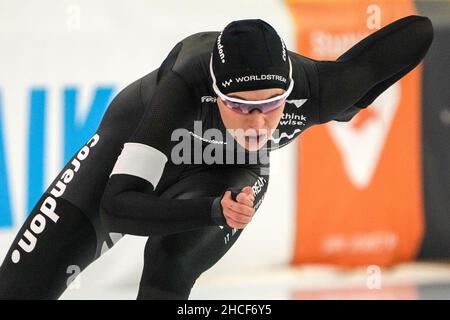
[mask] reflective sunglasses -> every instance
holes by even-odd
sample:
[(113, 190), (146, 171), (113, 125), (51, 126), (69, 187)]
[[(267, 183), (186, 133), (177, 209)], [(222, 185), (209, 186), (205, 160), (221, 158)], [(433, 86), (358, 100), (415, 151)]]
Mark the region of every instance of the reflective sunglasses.
[(218, 88), (215, 76), (213, 72), (212, 65), (212, 57), (210, 63), (210, 71), (213, 82), (213, 90), (217, 95), (224, 103), (227, 107), (238, 113), (243, 114), (248, 114), (256, 109), (262, 113), (268, 113), (282, 106), (292, 91), (294, 86), (294, 82), (292, 78), (292, 67), (290, 57), (289, 60), (289, 66), (290, 68), (289, 73), (290, 83), (288, 88), (283, 94), (268, 99), (262, 100), (246, 100), (228, 96), (222, 93)]

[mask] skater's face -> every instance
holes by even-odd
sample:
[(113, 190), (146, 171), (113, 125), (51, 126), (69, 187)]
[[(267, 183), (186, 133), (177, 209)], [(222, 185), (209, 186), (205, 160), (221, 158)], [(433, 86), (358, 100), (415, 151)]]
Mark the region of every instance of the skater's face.
[[(260, 149), (267, 141), (277, 127), (283, 112), (286, 100), (285, 97), (276, 101), (268, 104), (242, 105), (241, 109), (238, 104), (232, 104), (218, 97), (217, 102), (223, 123), (228, 131), (241, 146), (250, 151), (254, 151)], [(235, 92), (227, 94), (226, 97), (236, 98), (249, 101), (260, 101), (269, 99), (280, 96), (286, 91), (279, 88), (264, 89), (249, 91)]]

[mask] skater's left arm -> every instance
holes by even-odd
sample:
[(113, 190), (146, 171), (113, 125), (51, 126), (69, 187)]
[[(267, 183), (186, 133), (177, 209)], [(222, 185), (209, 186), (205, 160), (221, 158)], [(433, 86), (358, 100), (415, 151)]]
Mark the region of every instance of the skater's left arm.
[(432, 42), (433, 36), (433, 28), (430, 20), (426, 17), (412, 15), (398, 20), (386, 26), (365, 38), (347, 51), (335, 61), (316, 61), (319, 81), (319, 122), (324, 123), (331, 120), (348, 121), (363, 108), (367, 107), (383, 92), (394, 83), (400, 79), (417, 66), (424, 57)]

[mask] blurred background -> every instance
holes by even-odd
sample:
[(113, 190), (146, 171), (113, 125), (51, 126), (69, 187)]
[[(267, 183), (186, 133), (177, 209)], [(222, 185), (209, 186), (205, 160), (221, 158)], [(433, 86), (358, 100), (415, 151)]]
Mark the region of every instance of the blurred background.
[[(0, 0), (0, 261), (4, 258), (19, 228), (35, 203), (66, 162), (94, 133), (109, 102), (123, 87), (158, 67), (174, 45), (189, 34), (204, 31), (220, 31), (229, 21), (247, 18), (262, 18), (276, 28), (290, 50), (315, 59), (333, 60), (364, 37), (396, 19), (413, 14), (428, 16), (433, 22), (435, 35), (432, 47), (421, 65), (387, 90), (372, 105), (348, 123), (332, 123), (309, 129), (295, 142), (272, 154), (271, 176), (267, 195), (255, 218), (225, 257), (198, 280), (190, 295), (192, 299), (450, 299), (450, 1), (374, 0), (232, 0), (222, 1), (200, 0), (157, 0), (111, 1), (66, 0), (14, 1)], [(126, 236), (75, 280), (62, 299), (135, 299), (142, 267), (145, 238)]]

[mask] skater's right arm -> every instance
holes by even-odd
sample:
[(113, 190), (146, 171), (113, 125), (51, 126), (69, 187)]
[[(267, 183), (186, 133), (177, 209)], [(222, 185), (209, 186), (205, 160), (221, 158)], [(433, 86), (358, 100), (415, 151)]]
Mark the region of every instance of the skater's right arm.
[[(125, 145), (113, 169), (104, 193), (101, 205), (101, 216), (110, 231), (144, 236), (176, 233), (214, 225), (217, 217), (217, 205), (213, 206), (214, 200), (218, 201), (217, 197), (208, 197), (188, 199), (164, 199), (157, 196), (155, 189), (165, 173), (167, 163), (171, 154), (171, 135), (174, 130), (181, 127), (190, 121), (194, 121), (195, 113), (193, 98), (190, 88), (180, 76), (171, 71), (163, 76), (153, 97), (140, 123), (132, 137)], [(247, 210), (249, 214), (254, 209), (249, 207)]]

